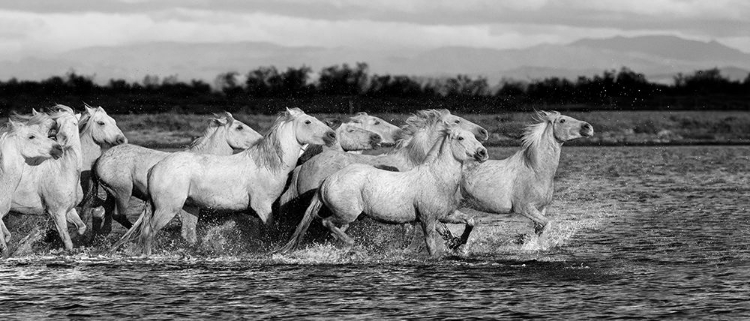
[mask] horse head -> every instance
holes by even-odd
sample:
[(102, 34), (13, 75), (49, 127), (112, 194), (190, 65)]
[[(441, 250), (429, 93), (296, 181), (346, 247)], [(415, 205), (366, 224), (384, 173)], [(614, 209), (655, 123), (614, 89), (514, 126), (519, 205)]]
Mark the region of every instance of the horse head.
[(447, 127), (444, 131), (445, 139), (449, 142), (452, 154), (455, 159), (462, 163), (468, 161), (472, 161), (485, 162), (488, 158), (488, 154), (487, 150), (476, 138), (474, 133), (455, 125)]
[(48, 137), (48, 131), (43, 130), (40, 126), (28, 125), (21, 122), (10, 120), (8, 125), (9, 131), (4, 135), (6, 139), (14, 139), (16, 142), (15, 147), (24, 159), (47, 159), (52, 158), (57, 159), (62, 155), (63, 151), (62, 146), (52, 139)]
[(92, 107), (85, 103), (85, 113), (81, 114), (80, 119), (81, 133), (90, 133), (93, 140), (97, 145), (106, 145), (113, 146), (127, 143), (127, 139), (112, 117), (110, 117), (102, 107)]
[(211, 121), (209, 128), (213, 127), (217, 130), (222, 130), (225, 134), (227, 144), (234, 149), (247, 149), (259, 141), (262, 137), (262, 135), (244, 123), (234, 118), (232, 114), (225, 111), (223, 115), (214, 115), (217, 117)]
[(462, 117), (455, 115), (451, 114), (447, 109), (440, 109), (442, 110), (437, 110), (441, 115), (442, 120), (447, 123), (453, 126), (457, 126), (472, 133), (477, 139), (481, 141), (485, 141), (489, 138), (488, 131), (484, 128)]
[(55, 120), (57, 124), (56, 129), (57, 132), (56, 137), (57, 142), (65, 148), (74, 147), (72, 146), (77, 143), (73, 139), (76, 139), (78, 146), (80, 143), (79, 134), (79, 122), (74, 111), (68, 106), (58, 104), (50, 109), (50, 117)]
[(382, 139), (380, 135), (374, 132), (357, 126), (351, 123), (342, 123), (336, 130), (337, 136), (342, 149), (346, 151), (367, 150), (374, 149), (380, 146)]
[(356, 126), (375, 133), (381, 136), (383, 144), (391, 145), (395, 144), (399, 134), (400, 128), (378, 117), (369, 115), (365, 112), (361, 112), (351, 117), (349, 122)]
[(293, 123), (294, 131), (297, 141), (301, 145), (307, 144), (324, 145), (330, 146), (335, 143), (337, 137), (335, 132), (331, 128), (321, 121), (311, 116), (306, 114), (300, 108), (288, 108), (282, 117), (284, 117), (284, 121)]
[(563, 115), (558, 112), (552, 111), (551, 112), (539, 111), (536, 116), (541, 120), (547, 122), (549, 126), (551, 124), (554, 137), (558, 142), (564, 142), (582, 137), (589, 137), (594, 135), (594, 128), (588, 123), (568, 116)]

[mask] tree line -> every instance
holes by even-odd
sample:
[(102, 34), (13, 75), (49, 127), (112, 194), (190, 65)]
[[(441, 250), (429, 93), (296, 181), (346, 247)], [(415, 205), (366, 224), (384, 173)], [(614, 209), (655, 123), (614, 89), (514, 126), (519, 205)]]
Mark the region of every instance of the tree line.
[(490, 85), (486, 78), (461, 75), (440, 78), (371, 74), (366, 63), (358, 63), (352, 66), (346, 64), (327, 67), (314, 74), (311, 68), (305, 66), (280, 70), (272, 66), (257, 68), (245, 74), (230, 72), (219, 74), (212, 85), (202, 80), (180, 81), (176, 76), (160, 77), (148, 75), (140, 82), (130, 82), (120, 79), (113, 79), (103, 86), (95, 83), (92, 76), (79, 75), (73, 72), (39, 81), (22, 81), (15, 79), (0, 82), (0, 107), (6, 113), (15, 110), (26, 112), (31, 107), (39, 107), (60, 103), (76, 106), (84, 101), (90, 104), (104, 106), (113, 113), (141, 113), (174, 112), (207, 113), (222, 110), (256, 113), (274, 113), (286, 107), (299, 106), (310, 112), (343, 113), (360, 111), (381, 112), (407, 112), (427, 108), (447, 108), (458, 112), (477, 113), (493, 113), (507, 111), (525, 111), (535, 109), (580, 110), (750, 110), (750, 74), (742, 81), (734, 81), (722, 76), (718, 69), (699, 70), (689, 74), (678, 74), (671, 85), (649, 82), (644, 75), (626, 68), (605, 71), (592, 77), (581, 76), (574, 80), (554, 77), (531, 81), (502, 80), (499, 84)]

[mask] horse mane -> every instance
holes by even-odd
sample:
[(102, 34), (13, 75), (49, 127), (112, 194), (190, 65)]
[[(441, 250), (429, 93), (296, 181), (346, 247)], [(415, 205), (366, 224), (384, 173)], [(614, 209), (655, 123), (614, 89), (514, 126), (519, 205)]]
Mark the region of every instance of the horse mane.
[(555, 111), (546, 112), (544, 111), (535, 111), (533, 117), (537, 122), (537, 123), (526, 126), (522, 138), (522, 150), (524, 154), (524, 158), (527, 163), (532, 166), (536, 155), (537, 149), (536, 147), (541, 143), (544, 138), (544, 134), (547, 128), (560, 113)]
[(56, 105), (50, 108), (48, 113), (49, 117), (56, 120), (57, 119), (61, 117), (66, 115), (70, 115), (75, 116), (75, 114), (74, 110), (70, 107), (60, 104), (56, 104)]
[(9, 118), (11, 120), (15, 122), (23, 123), (25, 125), (29, 126), (38, 125), (42, 124), (52, 118), (48, 114), (44, 113), (38, 113), (34, 115), (26, 115), (18, 114), (14, 112)]
[(431, 127), (442, 122), (444, 117), (451, 113), (445, 109), (438, 110), (430, 109), (428, 110), (422, 110), (418, 111), (407, 119), (405, 124), (397, 134), (397, 141), (395, 147), (392, 152), (403, 150), (406, 154), (408, 159), (416, 164), (421, 163), (427, 155), (426, 149), (428, 152), (432, 146), (425, 148), (424, 143), (427, 141), (413, 139), (416, 134), (426, 128)]
[(222, 122), (220, 121), (227, 118), (223, 117), (219, 117), (217, 116), (209, 121), (209, 125), (199, 137), (195, 139), (189, 144), (188, 149), (191, 149), (197, 146), (199, 146), (207, 141), (209, 137), (221, 127), (226, 123), (221, 123), (217, 124), (216, 121)]
[(440, 130), (440, 134), (437, 141), (431, 147), (427, 153), (424, 159), (425, 164), (435, 160), (437, 158), (441, 151), (446, 139), (453, 133), (452, 127), (447, 124), (445, 125), (447, 126)]
[[(257, 165), (265, 167), (272, 171), (280, 171), (283, 167), (284, 163), (283, 162), (284, 152), (279, 137), (278, 139), (279, 130), (282, 125), (294, 120), (295, 117), (288, 111), (283, 111), (277, 118), (274, 123), (258, 142), (249, 148), (247, 149), (247, 153), (254, 159)], [(302, 113), (304, 113), (298, 108), (290, 109)]]

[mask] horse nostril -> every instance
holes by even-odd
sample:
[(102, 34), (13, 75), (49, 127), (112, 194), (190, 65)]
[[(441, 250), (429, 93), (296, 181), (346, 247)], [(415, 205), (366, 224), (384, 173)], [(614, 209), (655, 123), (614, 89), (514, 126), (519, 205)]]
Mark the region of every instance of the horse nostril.
[(489, 138), (488, 131), (486, 129), (482, 128), (481, 130), (480, 128), (480, 132), (483, 137), (483, 140), (485, 140)]
[(125, 144), (127, 143), (127, 139), (123, 136), (119, 136), (116, 141), (117, 144)]
[(479, 160), (484, 160), (488, 158), (487, 152), (486, 149), (482, 148), (481, 148), (477, 150), (476, 154), (476, 158)]
[(336, 136), (335, 132), (332, 131), (328, 131), (326, 135), (328, 139), (333, 140), (337, 139), (336, 138)]
[(378, 143), (382, 142), (382, 137), (380, 135), (374, 134), (372, 135), (371, 135), (370, 139), (372, 143)]

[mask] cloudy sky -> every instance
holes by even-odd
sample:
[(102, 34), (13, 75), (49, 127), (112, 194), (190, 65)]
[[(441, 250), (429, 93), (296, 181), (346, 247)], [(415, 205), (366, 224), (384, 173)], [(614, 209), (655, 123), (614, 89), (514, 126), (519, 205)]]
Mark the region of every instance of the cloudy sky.
[(0, 60), (14, 60), (31, 55), (43, 56), (91, 46), (111, 46), (152, 41), (209, 42), (262, 41), (291, 46), (355, 47), (369, 49), (430, 48), (453, 45), (502, 49), (526, 47), (543, 43), (561, 44), (585, 37), (603, 38), (618, 35), (670, 34), (697, 40), (714, 40), (750, 53), (750, 0), (537, 0), (337, 0), (276, 0), (270, 1), (236, 0), (220, 1), (206, 0), (25, 0), (0, 2)]

